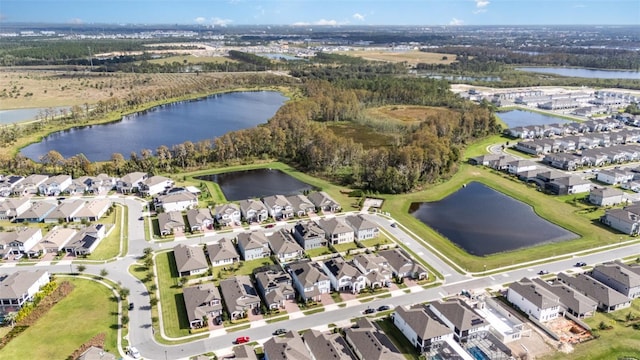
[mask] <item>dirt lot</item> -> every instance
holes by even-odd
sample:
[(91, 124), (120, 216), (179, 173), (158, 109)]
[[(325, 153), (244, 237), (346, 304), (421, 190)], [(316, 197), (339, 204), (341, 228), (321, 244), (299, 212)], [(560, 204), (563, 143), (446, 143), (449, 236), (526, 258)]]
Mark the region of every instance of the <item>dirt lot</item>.
[[(540, 334), (534, 329), (531, 331), (529, 336), (523, 336), (520, 340), (509, 343), (507, 345), (512, 351), (512, 353), (516, 359), (520, 358), (524, 358), (525, 354), (530, 359), (538, 359), (556, 350), (548, 341), (553, 341), (546, 336)], [(530, 325), (532, 328), (534, 325)]]
[(455, 61), (457, 55), (451, 54), (447, 54), (423, 52), (416, 50), (397, 52), (378, 50), (357, 50), (355, 51), (349, 51), (339, 52), (340, 54), (364, 58), (362, 59), (392, 62), (405, 62), (410, 65), (415, 65), (419, 63), (434, 64), (449, 64)]
[(579, 343), (590, 339), (592, 336), (590, 332), (571, 320), (563, 317), (560, 317), (547, 323), (547, 326), (557, 334), (561, 337), (561, 342), (573, 344)]

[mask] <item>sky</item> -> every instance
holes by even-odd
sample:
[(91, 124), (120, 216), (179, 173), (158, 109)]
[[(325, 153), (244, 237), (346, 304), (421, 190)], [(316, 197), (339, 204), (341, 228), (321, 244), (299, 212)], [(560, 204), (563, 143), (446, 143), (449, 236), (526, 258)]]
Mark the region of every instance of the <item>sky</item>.
[(298, 25), (303, 26), (336, 25), (561, 25), (566, 24), (587, 25), (596, 24), (617, 25), (640, 25), (640, 0), (0, 0), (0, 22), (26, 22), (88, 24), (198, 24), (219, 26), (248, 25)]

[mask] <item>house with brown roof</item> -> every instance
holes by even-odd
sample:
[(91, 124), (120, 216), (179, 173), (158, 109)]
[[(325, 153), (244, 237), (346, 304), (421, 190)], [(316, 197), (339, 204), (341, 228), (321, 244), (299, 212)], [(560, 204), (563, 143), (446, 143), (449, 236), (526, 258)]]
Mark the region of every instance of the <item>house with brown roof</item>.
[(392, 272), (393, 276), (400, 278), (409, 277), (413, 279), (424, 279), (428, 277), (428, 272), (424, 267), (409, 258), (409, 257), (404, 251), (398, 248), (380, 251), (377, 253), (384, 258), (385, 258), (389, 268)]
[[(255, 352), (251, 346), (242, 344), (244, 345), (239, 345), (232, 348), (233, 355), (232, 359), (239, 360), (258, 360), (258, 358)], [(224, 359), (228, 359), (226, 356)]]
[(183, 295), (188, 319), (191, 328), (200, 328), (208, 325), (204, 318), (212, 319), (217, 322), (219, 321), (222, 314), (222, 298), (218, 289), (213, 283), (207, 283), (183, 288)]
[(341, 207), (339, 203), (338, 203), (325, 192), (323, 190), (318, 192), (308, 193), (307, 197), (315, 206), (318, 211), (331, 212), (335, 212), (340, 211)]
[(268, 210), (266, 206), (262, 201), (254, 199), (247, 199), (239, 202), (240, 209), (242, 217), (248, 224), (255, 223), (261, 223), (269, 218), (269, 214)]
[(439, 300), (434, 302), (429, 303), (428, 308), (454, 332), (454, 339), (459, 342), (465, 342), (469, 339), (474, 338), (479, 334), (489, 330), (490, 324), (485, 320), (465, 302), (459, 299), (454, 299), (447, 301), (443, 301)]
[(328, 334), (312, 329), (304, 332), (303, 339), (315, 360), (356, 360), (355, 356), (344, 339), (340, 334)]
[(236, 276), (220, 281), (220, 289), (229, 317), (233, 320), (241, 318), (251, 311), (259, 311), (260, 305), (260, 299), (254, 287), (251, 282), (250, 277), (246, 275), (236, 275)]
[(261, 231), (254, 231), (249, 233), (240, 233), (237, 237), (237, 241), (238, 249), (244, 261), (246, 261), (268, 257), (272, 254), (269, 246), (269, 242), (265, 234)]
[(321, 295), (330, 293), (331, 284), (329, 278), (317, 263), (308, 261), (300, 261), (288, 264), (288, 271), (291, 275), (294, 286), (302, 300), (306, 302), (311, 300), (316, 301), (320, 301)]
[(358, 359), (363, 360), (400, 360), (405, 358), (398, 350), (384, 332), (374, 325), (370, 319), (364, 317), (356, 320), (355, 327), (345, 329), (345, 339)]
[(426, 306), (420, 304), (405, 308), (401, 306), (396, 307), (392, 317), (394, 325), (398, 328), (412, 345), (417, 349), (418, 353), (429, 352), (438, 348), (440, 344), (448, 339), (453, 339), (453, 331)]
[(206, 248), (209, 259), (212, 266), (222, 266), (231, 265), (236, 262), (240, 262), (240, 257), (232, 241), (225, 238), (223, 238), (216, 243), (211, 244), (207, 244)]
[(206, 229), (213, 229), (214, 219), (209, 209), (203, 208), (199, 208), (197, 209), (192, 209), (188, 210), (186, 214), (190, 229), (191, 232), (202, 231)]
[(180, 244), (173, 248), (174, 256), (179, 276), (185, 276), (201, 274), (207, 271), (209, 268), (203, 249), (201, 247), (189, 246)]
[(157, 217), (158, 224), (161, 236), (166, 236), (178, 232), (185, 232), (185, 224), (184, 219), (181, 212), (177, 211), (169, 211), (171, 212), (159, 213)]
[(254, 275), (256, 282), (256, 287), (262, 298), (266, 306), (270, 309), (284, 308), (286, 300), (287, 301), (295, 300), (295, 293), (291, 276), (286, 272), (282, 271), (279, 267), (274, 266), (267, 269), (260, 270), (255, 272)]
[(375, 238), (379, 235), (379, 229), (377, 225), (365, 218), (364, 214), (359, 214), (357, 215), (350, 215), (345, 218), (345, 222), (353, 229), (355, 236), (355, 240), (360, 241), (367, 240)]
[(263, 346), (264, 360), (284, 360), (288, 359), (303, 360), (315, 360), (303, 341), (301, 336), (296, 331), (290, 331), (282, 336), (275, 336), (266, 341)]
[(26, 302), (32, 301), (36, 293), (51, 280), (48, 272), (44, 270), (36, 270), (34, 271), (20, 271), (7, 275), (0, 275), (0, 315), (5, 315), (11, 312), (16, 312), (20, 310)]
[(323, 218), (319, 220), (318, 224), (325, 232), (326, 239), (333, 245), (353, 242), (355, 239), (354, 230), (348, 225), (345, 222), (342, 218), (332, 217), (334, 218)]
[(267, 237), (273, 254), (277, 257), (280, 263), (283, 264), (290, 262), (303, 257), (304, 255), (304, 250), (295, 240), (289, 231), (285, 229), (280, 229)]

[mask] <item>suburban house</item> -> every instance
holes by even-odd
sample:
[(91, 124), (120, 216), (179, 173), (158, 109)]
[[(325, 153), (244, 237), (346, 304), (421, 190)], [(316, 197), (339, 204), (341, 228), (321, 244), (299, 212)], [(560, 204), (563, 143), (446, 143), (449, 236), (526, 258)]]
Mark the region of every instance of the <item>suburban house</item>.
[(131, 193), (135, 193), (139, 192), (143, 182), (148, 178), (148, 174), (141, 172), (134, 172), (127, 174), (121, 178), (116, 182), (116, 188), (118, 192), (125, 194)]
[(165, 212), (172, 211), (182, 211), (198, 207), (198, 200), (197, 196), (187, 191), (183, 191), (181, 192), (176, 192), (170, 193), (166, 195), (161, 195), (154, 197), (153, 202), (155, 209), (159, 209), (162, 208)]
[(272, 254), (269, 246), (269, 242), (265, 234), (260, 231), (254, 231), (249, 233), (240, 233), (237, 237), (237, 241), (238, 249), (244, 261), (246, 261), (268, 257)]
[(461, 343), (465, 342), (469, 339), (475, 338), (480, 332), (488, 331), (490, 326), (488, 322), (484, 319), (467, 304), (463, 301), (459, 299), (444, 301), (438, 300), (429, 304), (429, 309), (454, 332), (453, 336), (456, 341)]
[(373, 223), (365, 218), (361, 213), (357, 215), (350, 215), (345, 218), (345, 222), (353, 229), (355, 236), (355, 240), (360, 241), (372, 239), (378, 236), (379, 232), (378, 226)]
[(74, 256), (91, 254), (106, 235), (106, 228), (104, 224), (93, 224), (88, 226), (80, 231), (64, 246), (63, 251), (74, 255)]
[(535, 281), (526, 277), (509, 285), (507, 293), (507, 300), (519, 309), (540, 322), (544, 322), (552, 320), (558, 317), (560, 313), (560, 302), (559, 297), (545, 288)]
[(293, 208), (291, 204), (284, 195), (274, 195), (272, 196), (264, 197), (262, 200), (266, 207), (271, 217), (276, 220), (286, 219), (291, 218), (294, 214)]
[(12, 194), (18, 196), (23, 196), (29, 194), (38, 194), (39, 186), (45, 182), (49, 178), (47, 175), (33, 174), (28, 176), (22, 181), (12, 188)]
[(225, 238), (223, 238), (216, 243), (212, 244), (207, 244), (206, 248), (208, 256), (212, 266), (220, 266), (231, 265), (235, 262), (240, 262), (240, 257), (232, 241)]
[(318, 210), (326, 212), (335, 212), (340, 211), (341, 207), (339, 203), (334, 200), (324, 191), (310, 193), (306, 196), (316, 208)]
[(38, 201), (33, 203), (32, 203), (30, 207), (19, 215), (14, 218), (14, 222), (31, 222), (35, 223), (39, 222), (43, 222), (47, 215), (53, 211), (58, 205), (43, 201)]
[(623, 202), (623, 197), (624, 193), (620, 190), (615, 188), (605, 187), (599, 187), (592, 189), (589, 195), (589, 202), (595, 205), (602, 206), (613, 206), (619, 204)]
[(209, 209), (201, 208), (187, 210), (186, 214), (190, 229), (191, 232), (202, 231), (206, 229), (213, 229), (214, 219), (211, 214)]
[(222, 226), (229, 226), (241, 223), (241, 214), (240, 209), (238, 205), (233, 203), (224, 203), (226, 204), (216, 205), (214, 210), (215, 216), (215, 220)]
[(560, 178), (551, 181), (545, 185), (545, 189), (550, 192), (556, 195), (581, 194), (582, 193), (589, 192), (592, 184), (589, 180), (582, 179), (581, 177), (574, 175)]
[(299, 222), (294, 226), (293, 230), (293, 235), (296, 240), (305, 250), (309, 250), (327, 246), (327, 241), (325, 236), (325, 232), (315, 222), (311, 221), (305, 222)]
[(11, 220), (18, 216), (30, 208), (31, 204), (28, 198), (8, 198), (0, 201), (0, 220)]
[(256, 271), (254, 275), (256, 282), (256, 286), (267, 308), (274, 309), (284, 308), (286, 300), (287, 301), (295, 300), (295, 293), (291, 276), (286, 272), (282, 271), (279, 267), (274, 266), (264, 270)]
[(527, 160), (515, 160), (508, 163), (508, 172), (511, 174), (516, 174), (521, 172), (534, 170), (538, 167), (537, 166), (533, 161)]
[(391, 341), (384, 332), (374, 325), (370, 319), (364, 317), (356, 320), (354, 327), (345, 329), (345, 339), (359, 360), (401, 360), (406, 358), (394, 347), (390, 348), (387, 344), (391, 344)]
[(306, 196), (299, 194), (286, 197), (287, 201), (291, 204), (293, 211), (296, 216), (301, 217), (311, 213), (315, 212), (315, 206)]
[(239, 202), (240, 209), (242, 217), (248, 224), (255, 223), (261, 223), (269, 218), (269, 213), (267, 208), (263, 202), (255, 199), (247, 199)]
[(590, 274), (593, 278), (624, 295), (632, 299), (640, 297), (640, 269), (630, 267), (618, 260), (604, 263), (594, 267)]
[(88, 176), (83, 176), (76, 179), (72, 179), (72, 183), (66, 190), (69, 195), (82, 195), (89, 191), (90, 186), (92, 178)]
[(398, 328), (412, 345), (417, 349), (418, 353), (425, 353), (439, 348), (442, 343), (448, 339), (453, 339), (453, 331), (445, 324), (426, 306), (419, 304), (406, 309), (401, 306), (396, 307), (392, 317), (394, 325)]
[(162, 176), (152, 176), (142, 181), (139, 186), (139, 192), (146, 196), (152, 196), (163, 192), (170, 188), (174, 186), (174, 181), (169, 178)]
[(51, 253), (57, 253), (63, 250), (64, 246), (76, 235), (77, 231), (74, 229), (69, 228), (65, 228), (61, 226), (56, 226), (45, 235), (39, 243), (44, 252)]
[(187, 314), (189, 322), (191, 328), (198, 328), (205, 327), (208, 322), (204, 320), (205, 315), (208, 319), (212, 319), (216, 322), (220, 320), (222, 313), (222, 299), (218, 289), (212, 282), (183, 288), (183, 295)]
[(559, 281), (548, 282), (538, 278), (534, 278), (532, 281), (557, 296), (560, 302), (561, 310), (574, 316), (580, 318), (584, 318), (592, 316), (594, 315), (597, 309), (597, 302), (565, 284)]
[(88, 191), (91, 193), (98, 194), (109, 191), (115, 188), (117, 183), (117, 179), (113, 177), (103, 173), (102, 173), (91, 179), (92, 180)]
[(631, 299), (595, 279), (584, 274), (578, 274), (574, 277), (573, 277), (561, 272), (557, 274), (557, 279), (570, 287), (591, 298), (598, 302), (598, 309), (604, 312), (610, 312), (630, 307), (631, 303)]
[(367, 286), (367, 280), (364, 274), (357, 268), (339, 256), (331, 259), (322, 261), (321, 264), (325, 272), (328, 276), (333, 289), (339, 292), (345, 291), (357, 294)]
[(9, 175), (3, 177), (0, 181), (0, 197), (7, 197), (11, 195), (13, 190), (20, 182), (24, 181), (24, 177), (17, 175)]
[(174, 256), (179, 276), (187, 276), (205, 273), (209, 268), (203, 249), (201, 247), (189, 246), (181, 244), (173, 248)]
[(23, 307), (26, 302), (31, 301), (37, 292), (45, 285), (49, 283), (50, 279), (49, 273), (44, 270), (36, 270), (34, 271), (20, 271), (7, 275), (0, 275), (0, 315), (5, 315), (12, 312), (17, 312)]
[(312, 329), (304, 332), (303, 336), (304, 341), (316, 360), (356, 360), (355, 356), (351, 351), (345, 339), (339, 334), (327, 334), (317, 330)]
[(305, 360), (316, 360), (316, 358), (312, 355), (299, 334), (295, 331), (289, 331), (283, 336), (276, 336), (272, 337), (263, 344), (264, 360), (282, 360), (286, 359)]
[(428, 278), (428, 273), (424, 267), (410, 259), (406, 253), (398, 248), (380, 251), (377, 253), (384, 258), (389, 268), (392, 272), (393, 276), (400, 278), (411, 277), (409, 278), (421, 280)]
[(236, 276), (220, 281), (220, 290), (230, 319), (235, 320), (245, 317), (252, 310), (258, 311), (260, 306), (260, 300), (252, 284), (249, 276), (245, 275), (236, 275)]
[(320, 301), (322, 294), (329, 294), (331, 286), (329, 278), (323, 271), (318, 264), (308, 261), (299, 261), (288, 265), (288, 270), (291, 275), (294, 285), (300, 297), (304, 301)]
[(166, 236), (177, 232), (184, 233), (185, 229), (185, 224), (184, 219), (181, 212), (177, 211), (170, 211), (163, 213), (159, 213), (157, 217), (160, 234), (162, 236)]
[(612, 185), (616, 185), (630, 181), (634, 179), (634, 173), (630, 171), (620, 170), (609, 170), (605, 169), (598, 172), (596, 176), (597, 180), (606, 184)]
[(43, 236), (40, 228), (20, 228), (13, 232), (6, 232), (0, 233), (0, 246), (2, 246), (5, 256), (8, 254), (26, 254), (41, 240)]
[(46, 196), (57, 196), (61, 193), (65, 191), (71, 184), (72, 180), (71, 176), (67, 175), (57, 175), (49, 178), (38, 186), (38, 191), (41, 195)]
[(232, 349), (233, 355), (233, 359), (238, 360), (258, 360), (258, 358), (252, 346), (246, 345), (242, 345), (234, 346)]
[(72, 221), (80, 221), (84, 220), (89, 221), (96, 221), (103, 217), (108, 211), (111, 208), (112, 204), (111, 200), (105, 199), (93, 199), (85, 204), (73, 217)]
[(295, 240), (289, 231), (282, 229), (268, 236), (269, 246), (271, 248), (272, 252), (278, 259), (281, 264), (283, 264), (300, 258), (304, 256), (304, 250)]
[(326, 239), (333, 245), (353, 242), (355, 237), (353, 229), (348, 225), (342, 219), (333, 217), (328, 219), (324, 218), (320, 219), (318, 224), (325, 232)]
[(85, 206), (85, 201), (79, 199), (77, 200), (67, 201), (60, 204), (44, 218), (44, 223), (71, 222), (79, 211)]
[(379, 255), (373, 254), (362, 253), (354, 256), (352, 263), (367, 277), (368, 285), (373, 288), (387, 286), (391, 283), (392, 273), (385, 258)]
[(610, 209), (606, 210), (605, 215), (600, 218), (600, 221), (604, 224), (624, 233), (631, 235), (637, 235), (640, 231), (640, 211), (629, 211), (627, 207), (623, 209)]

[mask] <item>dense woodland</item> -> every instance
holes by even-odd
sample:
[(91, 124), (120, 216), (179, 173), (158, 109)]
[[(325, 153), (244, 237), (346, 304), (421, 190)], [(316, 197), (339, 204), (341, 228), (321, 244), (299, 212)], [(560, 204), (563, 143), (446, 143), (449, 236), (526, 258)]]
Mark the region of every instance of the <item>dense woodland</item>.
[[(433, 182), (454, 172), (464, 146), (475, 139), (497, 132), (498, 128), (490, 109), (464, 101), (450, 92), (446, 81), (403, 77), (399, 75), (401, 66), (368, 64), (326, 67), (321, 70), (295, 74), (300, 78), (253, 75), (249, 76), (222, 78), (215, 84), (201, 84), (200, 90), (246, 86), (283, 85), (300, 88), (305, 97), (286, 103), (268, 123), (258, 127), (229, 133), (218, 138), (195, 143), (189, 142), (169, 147), (165, 146), (130, 154), (127, 160), (123, 154), (113, 154), (111, 161), (100, 163), (91, 163), (81, 154), (65, 159), (55, 151), (51, 151), (36, 164), (20, 155), (4, 161), (3, 168), (14, 173), (57, 172), (69, 173), (75, 177), (105, 172), (120, 175), (131, 171), (162, 172), (175, 172), (267, 158), (275, 158), (293, 165), (303, 170), (343, 184), (383, 193), (399, 193), (413, 190), (425, 183)], [(370, 107), (399, 104), (442, 106), (455, 110), (423, 119), (418, 126), (396, 127), (400, 142), (394, 146), (368, 149), (350, 139), (342, 138), (327, 130), (325, 122), (346, 122), (360, 120), (367, 115), (363, 111)], [(102, 102), (92, 112), (77, 106), (65, 119), (50, 119), (46, 121), (85, 121), (89, 118), (103, 116), (109, 112), (130, 109), (139, 104), (182, 96), (196, 90), (186, 86), (140, 94), (131, 94), (129, 98)], [(0, 136), (3, 145), (10, 144), (15, 138), (36, 130), (46, 122), (23, 126), (10, 126), (2, 128)]]

